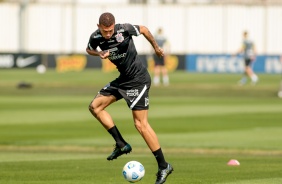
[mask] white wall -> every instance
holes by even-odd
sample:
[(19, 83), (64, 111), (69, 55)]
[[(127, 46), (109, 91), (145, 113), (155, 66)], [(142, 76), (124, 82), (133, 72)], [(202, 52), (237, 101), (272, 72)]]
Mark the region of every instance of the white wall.
[(0, 52), (3, 51), (15, 51), (19, 49), (19, 42), (18, 44), (19, 36), (19, 8), (17, 5), (11, 4), (1, 4), (0, 2)]
[[(71, 4), (55, 4), (51, 3), (47, 4), (35, 3), (37, 4), (30, 4), (26, 9), (24, 25), (24, 39), (23, 49), (28, 52), (37, 52), (66, 53), (75, 52), (84, 53), (90, 34), (97, 28), (97, 24), (100, 14), (106, 11), (112, 12), (115, 16), (118, 23), (124, 23), (141, 24), (145, 25), (154, 33), (158, 27), (162, 27), (171, 44), (171, 51), (176, 54), (197, 53), (233, 53), (237, 51), (241, 44), (242, 32), (248, 30), (257, 47), (259, 53), (264, 54), (282, 54), (282, 6), (267, 6), (269, 7), (257, 6), (223, 5), (157, 5), (151, 4), (142, 6), (140, 5), (129, 5), (123, 4), (122, 6), (101, 4), (97, 5), (83, 3), (75, 6)], [(16, 4), (10, 4), (0, 3), (0, 23), (1, 27), (0, 42), (0, 52), (18, 52), (20, 48), (19, 43), (19, 6)], [(151, 51), (151, 47), (143, 36), (134, 38), (139, 53), (146, 53)]]

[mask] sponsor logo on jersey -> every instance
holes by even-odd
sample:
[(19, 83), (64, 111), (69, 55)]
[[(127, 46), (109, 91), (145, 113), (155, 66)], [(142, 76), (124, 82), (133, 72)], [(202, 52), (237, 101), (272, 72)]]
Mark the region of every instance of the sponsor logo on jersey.
[(114, 51), (118, 50), (115, 46), (115, 48), (109, 49), (110, 52), (110, 56), (107, 58), (112, 61), (115, 60), (122, 58), (126, 56), (126, 53), (118, 54), (115, 52)]
[(119, 34), (115, 35), (116, 39), (116, 41), (120, 43), (121, 42), (125, 39), (124, 38), (122, 34), (121, 33), (117, 33)]
[(118, 50), (117, 47), (116, 47), (109, 49), (109, 52), (113, 52)]
[(116, 47), (118, 45), (115, 43), (111, 45), (109, 45), (109, 48)]
[(126, 53), (122, 53), (124, 54), (111, 55), (113, 56), (107, 57), (111, 60), (117, 60), (126, 56)]

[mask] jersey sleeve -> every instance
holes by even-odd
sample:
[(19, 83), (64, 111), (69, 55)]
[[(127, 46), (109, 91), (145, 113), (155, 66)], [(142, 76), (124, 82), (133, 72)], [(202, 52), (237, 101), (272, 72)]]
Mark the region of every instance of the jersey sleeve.
[(89, 39), (89, 41), (87, 45), (87, 48), (91, 50), (96, 50), (97, 46), (98, 48), (98, 42), (99, 44), (98, 39), (94, 38), (98, 36), (96, 34), (96, 36), (93, 34), (92, 34)]
[(134, 36), (139, 36), (140, 34), (140, 27), (137, 25), (128, 24), (124, 24), (125, 29), (128, 31), (129, 35)]

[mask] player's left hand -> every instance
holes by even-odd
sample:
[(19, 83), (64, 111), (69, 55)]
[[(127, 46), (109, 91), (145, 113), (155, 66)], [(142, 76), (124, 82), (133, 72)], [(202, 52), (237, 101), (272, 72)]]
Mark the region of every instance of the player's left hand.
[(164, 56), (164, 52), (162, 48), (159, 47), (155, 49), (156, 56), (157, 54), (159, 57), (163, 57)]

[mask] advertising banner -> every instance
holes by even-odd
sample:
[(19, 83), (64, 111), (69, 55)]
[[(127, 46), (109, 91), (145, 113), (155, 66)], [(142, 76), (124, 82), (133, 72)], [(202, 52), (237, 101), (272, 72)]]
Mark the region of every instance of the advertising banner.
[[(240, 73), (244, 72), (244, 58), (241, 56), (234, 56), (226, 54), (210, 54), (206, 55), (200, 54), (192, 54), (186, 56), (186, 70), (190, 72), (216, 73)], [(258, 55), (255, 60), (253, 64), (253, 70), (258, 73), (264, 73), (275, 74), (282, 73), (282, 65), (280, 61), (280, 55)]]
[[(87, 68), (93, 68), (100, 69), (105, 72), (110, 72), (117, 71), (116, 66), (107, 59), (102, 59), (97, 56), (92, 56), (85, 54), (43, 54), (21, 53), (0, 53), (0, 68), (6, 69), (11, 68), (35, 68), (39, 66), (39, 65), (43, 65), (47, 68), (55, 69), (59, 72), (78, 71), (82, 71)], [(183, 70), (187, 69), (185, 60), (187, 55), (168, 55), (165, 59), (165, 65), (170, 73), (176, 70)], [(138, 56), (143, 63), (148, 69), (148, 70), (152, 72), (154, 68), (154, 61), (152, 55), (141, 54)]]
[[(165, 65), (168, 71), (168, 72), (172, 72), (176, 70), (185, 70), (185, 55), (170, 55), (165, 58)], [(148, 55), (140, 54), (139, 57), (141, 61), (143, 61), (144, 66), (146, 66), (150, 72), (152, 72), (154, 68), (154, 61), (152, 56), (150, 55)], [(102, 70), (105, 72), (110, 72), (115, 71), (117, 70), (115, 65), (111, 63), (108, 59), (103, 59), (102, 62)]]
[(34, 67), (38, 66), (41, 62), (41, 56), (40, 54), (24, 53), (1, 53), (0, 56), (0, 68), (25, 68)]
[(58, 56), (56, 59), (56, 70), (59, 72), (76, 71), (81, 71), (85, 68), (86, 64), (86, 57), (83, 55), (72, 55), (70, 56)]

